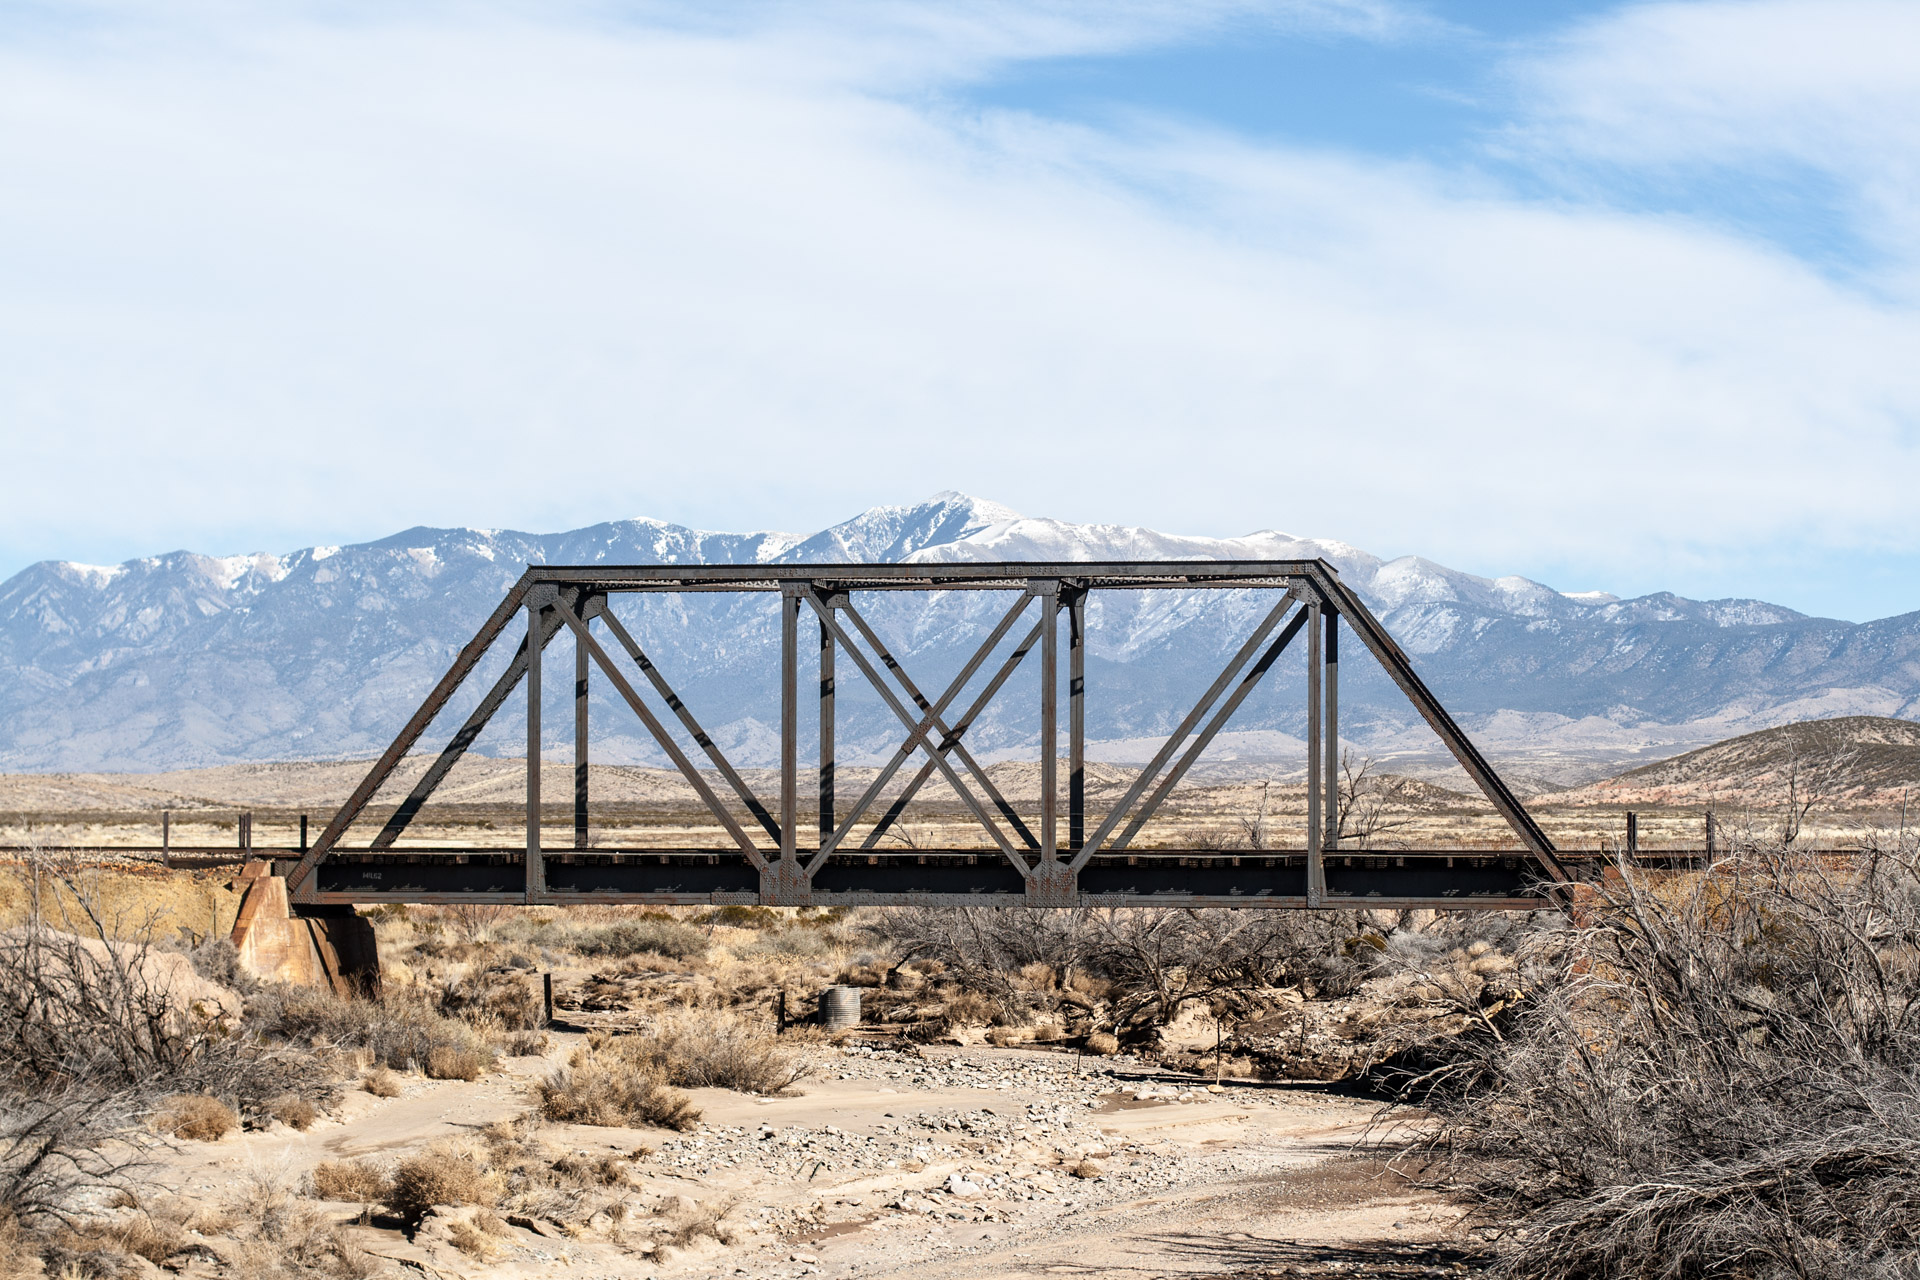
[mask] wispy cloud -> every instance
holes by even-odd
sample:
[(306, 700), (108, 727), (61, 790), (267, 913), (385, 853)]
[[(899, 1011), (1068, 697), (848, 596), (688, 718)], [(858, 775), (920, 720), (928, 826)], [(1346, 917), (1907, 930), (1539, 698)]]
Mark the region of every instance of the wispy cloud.
[[(955, 7), (868, 6), (379, 8), (350, 12), (105, 8), (80, 25), (24, 24), (0, 49), (0, 403), (9, 473), (37, 477), (0, 514), (0, 540), (18, 556), (334, 539), (416, 521), (557, 527), (621, 513), (808, 528), (869, 503), (960, 486), (1042, 513), (1228, 534), (1270, 525), (1502, 571), (1576, 567), (1588, 586), (1669, 572), (1696, 583), (1769, 547), (1920, 553), (1904, 507), (1918, 452), (1920, 318), (1904, 293), (1861, 290), (1772, 245), (1698, 219), (1639, 213), (1604, 199), (1519, 197), (1486, 173), (1305, 152), (1143, 119), (1110, 128), (959, 108), (937, 90), (1003, 60), (1199, 38), (1237, 23), (1310, 23), (1370, 39), (1420, 39), (1421, 10), (1366, 4)], [(1624, 11), (1527, 63), (1520, 136), (1612, 165), (1738, 163), (1747, 121), (1813, 113), (1740, 98), (1713, 57), (1662, 53), (1658, 75), (1632, 75), (1633, 58), (1723, 6)], [(1892, 163), (1917, 152), (1837, 109), (1827, 127)], [(1764, 6), (1782, 41), (1842, 6)], [(1660, 119), (1668, 141), (1617, 148)]]

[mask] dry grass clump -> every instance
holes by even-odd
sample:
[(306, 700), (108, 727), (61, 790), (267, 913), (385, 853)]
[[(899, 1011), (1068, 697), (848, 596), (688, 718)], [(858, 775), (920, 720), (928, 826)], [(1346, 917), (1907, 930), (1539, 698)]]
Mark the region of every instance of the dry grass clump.
[(736, 1243), (737, 1235), (728, 1219), (735, 1206), (732, 1200), (714, 1202), (685, 1203), (669, 1217), (656, 1237), (658, 1244), (671, 1248), (684, 1248), (704, 1237), (726, 1244)]
[(494, 1066), (494, 1053), (484, 1046), (443, 1044), (429, 1048), (424, 1072), (430, 1079), (474, 1081)]
[(768, 1095), (782, 1093), (811, 1071), (809, 1062), (786, 1049), (769, 1030), (748, 1023), (724, 1010), (664, 1014), (639, 1035), (595, 1036), (589, 1042), (595, 1053), (658, 1070), (668, 1082), (683, 1087), (717, 1087)]
[(372, 1205), (385, 1203), (393, 1193), (393, 1179), (389, 1170), (371, 1160), (361, 1159), (321, 1160), (309, 1174), (310, 1189), (316, 1198)]
[(574, 1052), (567, 1066), (535, 1085), (540, 1112), (548, 1120), (613, 1127), (651, 1125), (684, 1131), (697, 1127), (701, 1113), (684, 1094), (668, 1086), (662, 1069), (650, 1062), (633, 1060), (616, 1053), (602, 1053), (590, 1045)]
[(1100, 1056), (1109, 1056), (1118, 1052), (1120, 1047), (1118, 1039), (1109, 1032), (1094, 1032), (1086, 1037), (1085, 1046), (1087, 1052)]
[(471, 1150), (443, 1144), (401, 1159), (395, 1167), (384, 1203), (407, 1223), (416, 1225), (434, 1205), (473, 1205), (490, 1208), (498, 1204), (506, 1190), (504, 1179)]
[(340, 1224), (318, 1208), (299, 1203), (284, 1170), (263, 1170), (247, 1179), (238, 1197), (226, 1206), (227, 1230), (240, 1236), (229, 1260), (233, 1274), (261, 1280), (367, 1280), (380, 1271), (376, 1261), (353, 1245)]
[(275, 1119), (298, 1131), (306, 1131), (319, 1119), (320, 1111), (312, 1101), (296, 1095), (283, 1095), (266, 1104), (266, 1113)]
[(503, 1252), (496, 1237), (505, 1233), (507, 1225), (490, 1211), (481, 1209), (463, 1219), (455, 1219), (448, 1224), (447, 1233), (449, 1242), (462, 1252), (481, 1262), (492, 1261)]
[(165, 1100), (154, 1116), (153, 1125), (156, 1130), (179, 1138), (197, 1141), (217, 1141), (239, 1126), (239, 1118), (232, 1108), (217, 1099), (202, 1095), (181, 1095)]
[(367, 1073), (360, 1083), (364, 1091), (374, 1096), (384, 1098), (394, 1098), (400, 1096), (403, 1090), (401, 1079), (391, 1068), (380, 1066)]
[(1911, 1274), (1920, 1255), (1920, 956), (1920, 845), (1910, 838), (1837, 868), (1786, 848), (1745, 848), (1704, 875), (1655, 877), (1624, 866), (1533, 977), (1539, 993), (1501, 1039), (1485, 1038), (1478, 1057), (1458, 1059), (1425, 1101), (1445, 1119), (1428, 1148), (1435, 1170), (1508, 1237), (1500, 1268), (1507, 1275), (1569, 1280), (1601, 1276), (1844, 1278)]
[(551, 1048), (551, 1037), (543, 1031), (520, 1031), (511, 1034), (503, 1038), (500, 1043), (502, 1052), (510, 1056), (544, 1056)]

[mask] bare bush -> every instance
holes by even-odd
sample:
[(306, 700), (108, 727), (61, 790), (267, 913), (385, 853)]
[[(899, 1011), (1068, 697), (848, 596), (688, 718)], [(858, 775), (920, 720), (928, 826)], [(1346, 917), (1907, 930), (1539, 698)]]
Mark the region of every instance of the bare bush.
[(128, 1090), (106, 1093), (73, 1083), (65, 1089), (31, 1095), (10, 1088), (0, 1091), (0, 1216), (7, 1224), (34, 1231), (71, 1221), (87, 1193), (98, 1187), (118, 1185), (145, 1166), (146, 1154), (138, 1139), (137, 1125), (148, 1104), (139, 1094)]
[(1114, 1024), (1120, 1028), (1149, 1026), (1171, 1021), (1188, 1002), (1209, 1002), (1254, 989), (1297, 984), (1320, 994), (1341, 994), (1357, 986), (1366, 970), (1349, 943), (1360, 931), (1356, 912), (1306, 913), (1224, 909), (1103, 909), (1088, 912), (1082, 964), (1109, 982)]
[(487, 1022), (505, 1031), (525, 1031), (539, 1028), (545, 1024), (544, 1000), (531, 976), (523, 972), (487, 971), (470, 975), (448, 984), (441, 994), (439, 1004), (442, 1012), (472, 1023)]
[(1778, 844), (1744, 849), (1703, 876), (1653, 877), (1624, 865), (1570, 934), (1528, 1016), (1452, 1073), (1458, 1086), (1432, 1095), (1444, 1123), (1426, 1150), (1451, 1185), (1474, 1199), (1482, 1222), (1509, 1233), (1504, 1273), (1558, 1280), (1597, 1276), (1855, 1277), (1907, 1275), (1920, 1263), (1920, 1027), (1920, 858), (1913, 847), (1877, 851), (1837, 869)]
[(164, 1097), (201, 1094), (225, 1111), (258, 1111), (269, 1099), (293, 1092), (324, 1099), (333, 1092), (321, 1063), (238, 1033), (239, 999), (196, 973), (189, 957), (152, 946), (153, 920), (103, 916), (84, 874), (30, 853), (26, 870), (29, 913), (25, 923), (0, 933), (0, 1207), (30, 1231), (73, 1220), (90, 1194), (102, 1186), (121, 1185), (141, 1164), (152, 1136), (145, 1122)]
[[(1353, 989), (1366, 975), (1366, 965), (1349, 944), (1362, 931), (1357, 913), (1155, 908), (1087, 909), (915, 908), (888, 913), (874, 927), (900, 961), (938, 961), (944, 978), (990, 999), (993, 1011), (967, 1010), (959, 998), (949, 998), (948, 1022), (1006, 1020), (1007, 1011), (1073, 1005), (1085, 1012), (1096, 1004), (1093, 991), (1110, 1006), (1107, 1016), (1116, 1028), (1138, 1030), (1172, 1020), (1183, 1005), (1270, 986), (1299, 984), (1311, 993), (1340, 994)], [(1019, 975), (1042, 971), (1053, 974), (1054, 984), (1043, 988)]]
[(1389, 818), (1391, 795), (1376, 771), (1373, 756), (1356, 756), (1351, 749), (1342, 749), (1336, 780), (1336, 825), (1340, 844), (1350, 848), (1373, 848), (1385, 833), (1411, 825), (1413, 818)]
[(938, 961), (954, 981), (976, 990), (995, 993), (1011, 990), (1010, 975), (1031, 964), (1046, 964), (1062, 974), (1071, 971), (1086, 950), (1088, 912), (1029, 908), (942, 908), (914, 907), (886, 912), (874, 924), (875, 932), (897, 956), (893, 969), (914, 961)]

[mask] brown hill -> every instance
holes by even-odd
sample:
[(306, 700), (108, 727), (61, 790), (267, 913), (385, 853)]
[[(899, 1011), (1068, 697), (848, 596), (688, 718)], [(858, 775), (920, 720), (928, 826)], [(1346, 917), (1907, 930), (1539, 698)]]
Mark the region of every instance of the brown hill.
[(1598, 782), (1542, 798), (1551, 805), (1611, 805), (1692, 806), (1708, 804), (1771, 805), (1783, 802), (1791, 789), (1816, 798), (1821, 807), (1858, 810), (1900, 805), (1907, 792), (1920, 800), (1920, 723), (1883, 717), (1855, 716), (1795, 723), (1736, 737)]

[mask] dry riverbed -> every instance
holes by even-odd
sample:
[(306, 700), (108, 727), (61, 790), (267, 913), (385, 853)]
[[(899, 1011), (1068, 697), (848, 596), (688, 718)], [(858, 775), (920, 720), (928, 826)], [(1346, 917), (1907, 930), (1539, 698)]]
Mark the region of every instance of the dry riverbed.
[[(353, 1241), (392, 1275), (442, 1277), (916, 1277), (1198, 1277), (1366, 1274), (1457, 1275), (1465, 1268), (1447, 1243), (1458, 1212), (1353, 1149), (1375, 1114), (1375, 1105), (1317, 1089), (1170, 1078), (1127, 1057), (1100, 1058), (1022, 1049), (857, 1043), (808, 1047), (816, 1072), (785, 1097), (758, 1097), (719, 1090), (693, 1090), (704, 1119), (692, 1132), (544, 1124), (537, 1136), (552, 1151), (610, 1171), (613, 1209), (570, 1229), (529, 1216), (498, 1223), (478, 1256), (455, 1246), (473, 1210), (436, 1209), (410, 1237), (396, 1221), (377, 1218), (351, 1227)], [(397, 1157), (441, 1140), (473, 1139), (530, 1111), (530, 1084), (565, 1060), (582, 1036), (557, 1034), (548, 1056), (502, 1059), (501, 1070), (471, 1083), (407, 1077), (401, 1096), (384, 1100), (359, 1091), (304, 1133), (281, 1127), (178, 1148), (160, 1177), (186, 1200), (215, 1207), (266, 1183), (296, 1189), (320, 1160)], [(646, 1223), (716, 1216), (718, 1233), (664, 1245)], [(210, 1237), (208, 1254), (181, 1274), (214, 1274), (223, 1242)], [(362, 1205), (324, 1203), (336, 1220), (363, 1218)]]

